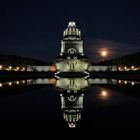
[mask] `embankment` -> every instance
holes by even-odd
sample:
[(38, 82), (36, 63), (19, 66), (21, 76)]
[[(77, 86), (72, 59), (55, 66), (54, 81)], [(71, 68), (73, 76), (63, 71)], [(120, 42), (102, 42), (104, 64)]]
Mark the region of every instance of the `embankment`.
[(54, 73), (50, 72), (22, 72), (8, 71), (0, 71), (0, 81), (5, 81), (14, 80), (29, 79), (44, 78), (49, 78), (54, 77)]
[(129, 80), (140, 81), (140, 71), (125, 71), (111, 72), (107, 71), (109, 72), (92, 72), (90, 73), (90, 77), (95, 78), (93, 77), (99, 78), (114, 79), (125, 80)]

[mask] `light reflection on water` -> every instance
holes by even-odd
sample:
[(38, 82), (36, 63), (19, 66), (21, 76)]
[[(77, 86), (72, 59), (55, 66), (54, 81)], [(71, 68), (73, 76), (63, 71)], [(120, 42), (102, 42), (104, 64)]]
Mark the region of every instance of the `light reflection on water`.
[[(58, 78), (60, 79), (52, 78), (48, 79), (48, 78), (43, 79), (39, 78), (40, 79), (33, 79), (21, 80), (2, 82), (0, 84), (0, 92), (5, 92), (5, 90), (14, 88), (13, 89), (13, 90), (17, 88), (24, 87), (33, 86), (52, 85), (56, 93), (58, 93), (60, 99), (61, 105), (61, 109), (63, 114), (63, 118), (67, 123), (70, 128), (74, 128), (76, 127), (78, 122), (81, 120), (82, 116), (81, 114), (84, 107), (84, 95), (88, 96), (88, 94), (92, 89), (93, 93), (91, 93), (95, 96), (92, 97), (96, 96), (95, 100), (107, 101), (111, 101), (113, 99), (114, 95), (114, 90), (118, 92), (126, 94), (127, 93), (128, 93), (129, 88), (133, 90), (132, 91), (140, 85), (140, 82), (123, 80), (109, 79), (102, 79), (94, 78), (96, 79), (88, 78)], [(96, 91), (94, 91), (94, 89), (99, 89)], [(10, 95), (10, 90), (9, 93), (8, 95)], [(95, 94), (95, 92), (99, 93)]]
[(44, 84), (45, 85), (49, 85), (51, 84), (57, 86), (55, 87), (60, 86), (61, 86), (62, 83), (63, 87), (63, 90), (71, 87), (74, 88), (80, 88), (79, 90), (83, 89), (79, 86), (85, 87), (83, 86), (89, 87), (91, 85), (100, 85), (104, 84), (119, 85), (123, 85), (123, 86), (127, 85), (132, 86), (136, 85), (140, 85), (140, 82), (134, 81), (121, 80), (111, 79), (103, 79), (105, 78), (101, 79), (97, 78), (93, 79), (89, 78), (90, 79), (80, 78), (62, 78), (58, 79), (54, 78), (49, 78), (51, 79), (45, 78), (45, 79), (40, 78), (38, 79), (30, 79), (24, 80), (12, 81), (4, 82), (0, 82), (0, 88), (8, 88), (8, 86), (12, 86), (14, 87), (18, 85), (18, 86), (31, 85), (37, 84), (38, 85)]

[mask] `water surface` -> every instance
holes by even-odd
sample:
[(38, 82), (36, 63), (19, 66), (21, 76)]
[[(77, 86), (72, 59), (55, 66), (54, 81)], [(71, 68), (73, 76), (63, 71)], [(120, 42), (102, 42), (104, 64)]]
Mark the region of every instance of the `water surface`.
[(53, 78), (49, 79), (32, 79), (16, 81), (0, 82), (0, 123), (16, 123), (21, 124), (25, 123), (32, 124), (41, 124), (47, 127), (66, 129), (73, 128), (100, 128), (113, 127), (111, 128), (120, 127), (134, 127), (140, 124), (140, 89), (139, 82), (122, 80), (108, 79), (110, 80), (104, 79), (69, 78), (63, 78), (57, 79)]

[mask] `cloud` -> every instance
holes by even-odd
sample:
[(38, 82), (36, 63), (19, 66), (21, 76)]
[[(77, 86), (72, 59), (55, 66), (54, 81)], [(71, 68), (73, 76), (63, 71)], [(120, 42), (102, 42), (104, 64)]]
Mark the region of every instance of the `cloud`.
[(140, 46), (138, 46), (130, 44), (123, 43), (112, 41), (106, 40), (96, 39), (94, 40), (91, 39), (87, 40), (86, 44), (84, 48), (85, 48), (86, 53), (93, 62), (97, 61), (101, 61), (103, 58), (100, 56), (100, 52), (103, 50), (107, 50), (108, 52), (108, 54), (106, 58), (103, 59), (108, 59), (109, 59), (122, 56), (128, 54), (135, 53), (140, 51)]

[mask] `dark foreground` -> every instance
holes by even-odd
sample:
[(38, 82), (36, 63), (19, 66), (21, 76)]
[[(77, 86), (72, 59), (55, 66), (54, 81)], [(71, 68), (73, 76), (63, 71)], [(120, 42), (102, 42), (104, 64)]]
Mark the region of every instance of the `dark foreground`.
[[(0, 90), (0, 125), (2, 129), (0, 134), (3, 134), (3, 131), (7, 133), (12, 132), (12, 135), (17, 135), (22, 133), (19, 138), (25, 136), (27, 132), (34, 137), (39, 133), (39, 137), (45, 136), (46, 139), (53, 138), (57, 136), (57, 139), (65, 139), (68, 137), (71, 139), (80, 139), (84, 135), (87, 137), (84, 139), (99, 138), (103, 137), (105, 138), (109, 136), (115, 138), (121, 133), (127, 135), (127, 136), (133, 132), (139, 130), (140, 122), (140, 87), (138, 83), (131, 85), (130, 83), (124, 84), (118, 84), (114, 85), (110, 84), (101, 84), (91, 85), (89, 89), (85, 92), (82, 92), (84, 95), (83, 109), (81, 111), (81, 120), (77, 122), (76, 128), (72, 129), (69, 128), (67, 123), (63, 117), (63, 111), (61, 107), (62, 104), (61, 99), (61, 94), (69, 95), (69, 93), (59, 92), (56, 90), (55, 85), (35, 84), (20, 84), (18, 85), (13, 83), (11, 86), (1, 87)], [(82, 93), (74, 93), (78, 95)], [(8, 135), (6, 133), (5, 137)]]

